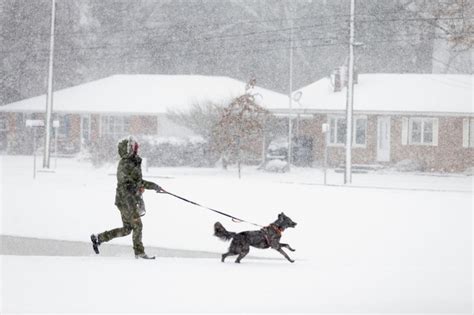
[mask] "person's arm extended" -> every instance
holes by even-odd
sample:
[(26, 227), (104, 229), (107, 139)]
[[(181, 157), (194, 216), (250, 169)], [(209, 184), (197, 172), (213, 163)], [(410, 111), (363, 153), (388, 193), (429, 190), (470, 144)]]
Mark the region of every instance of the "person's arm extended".
[(162, 190), (161, 186), (153, 182), (144, 180), (142, 178), (142, 186), (144, 189), (155, 190), (157, 192), (161, 192)]

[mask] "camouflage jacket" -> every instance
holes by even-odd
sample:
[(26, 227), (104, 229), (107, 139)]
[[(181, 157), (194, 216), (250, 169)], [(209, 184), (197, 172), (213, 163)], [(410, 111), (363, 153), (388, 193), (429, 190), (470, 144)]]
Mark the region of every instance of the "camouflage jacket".
[(143, 180), (142, 176), (141, 165), (142, 159), (137, 155), (129, 154), (127, 149), (128, 143), (127, 139), (119, 143), (118, 151), (121, 158), (117, 168), (117, 183), (115, 203), (119, 208), (132, 206), (136, 207), (138, 202), (140, 202), (142, 189), (159, 189), (158, 185), (149, 181)]

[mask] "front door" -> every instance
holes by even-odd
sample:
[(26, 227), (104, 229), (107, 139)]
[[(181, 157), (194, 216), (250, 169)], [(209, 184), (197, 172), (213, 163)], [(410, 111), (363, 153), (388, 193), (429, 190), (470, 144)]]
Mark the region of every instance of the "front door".
[(386, 162), (390, 161), (390, 117), (378, 117), (377, 130), (377, 161), (382, 162)]

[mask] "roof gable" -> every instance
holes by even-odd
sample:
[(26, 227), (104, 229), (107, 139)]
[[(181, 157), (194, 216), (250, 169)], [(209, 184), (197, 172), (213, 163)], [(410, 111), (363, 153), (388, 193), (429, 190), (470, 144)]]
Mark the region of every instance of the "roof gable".
[[(354, 110), (370, 112), (414, 112), (419, 113), (423, 112), (438, 113), (473, 113), (473, 75), (432, 74), (360, 74), (358, 78), (358, 84), (354, 85)], [(301, 108), (308, 110), (340, 111), (346, 109), (346, 98), (347, 88), (343, 89), (339, 92), (334, 92), (329, 78), (324, 78), (300, 89), (302, 96), (299, 102)]]

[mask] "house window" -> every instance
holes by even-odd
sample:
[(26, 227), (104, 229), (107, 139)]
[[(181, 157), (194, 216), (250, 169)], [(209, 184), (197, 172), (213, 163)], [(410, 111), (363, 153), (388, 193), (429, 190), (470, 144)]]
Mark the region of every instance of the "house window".
[(91, 138), (91, 117), (90, 115), (86, 115), (81, 117), (81, 138), (82, 142), (89, 142)]
[(435, 118), (410, 118), (409, 123), (409, 143), (417, 145), (434, 145), (435, 129)]
[(341, 117), (331, 117), (330, 120), (330, 144), (344, 144), (345, 142), (345, 137), (346, 123), (345, 118)]
[(355, 145), (365, 146), (366, 144), (366, 137), (367, 123), (367, 119), (365, 118), (356, 118), (355, 121), (354, 142)]
[[(339, 116), (329, 117), (330, 134), (329, 139), (329, 143), (332, 145), (344, 145), (346, 140), (346, 121), (345, 117)], [(353, 145), (358, 146), (365, 146), (366, 144), (367, 118), (363, 116), (354, 117), (353, 126)]]
[(463, 119), (463, 147), (465, 147), (474, 148), (474, 118), (465, 118), (467, 119)]
[(71, 122), (70, 115), (59, 115), (57, 120), (59, 121), (59, 127), (57, 131), (58, 133), (58, 137), (64, 139), (65, 139), (69, 138), (69, 134), (71, 129)]
[(7, 130), (7, 121), (6, 117), (0, 117), (0, 132), (6, 132)]
[(32, 115), (31, 114), (23, 113), (19, 113), (15, 115), (15, 126), (19, 126), (20, 128), (26, 125), (26, 120), (31, 119), (32, 119)]
[(129, 117), (119, 116), (101, 116), (101, 134), (104, 136), (109, 136), (115, 138), (123, 137), (128, 134), (129, 130)]

